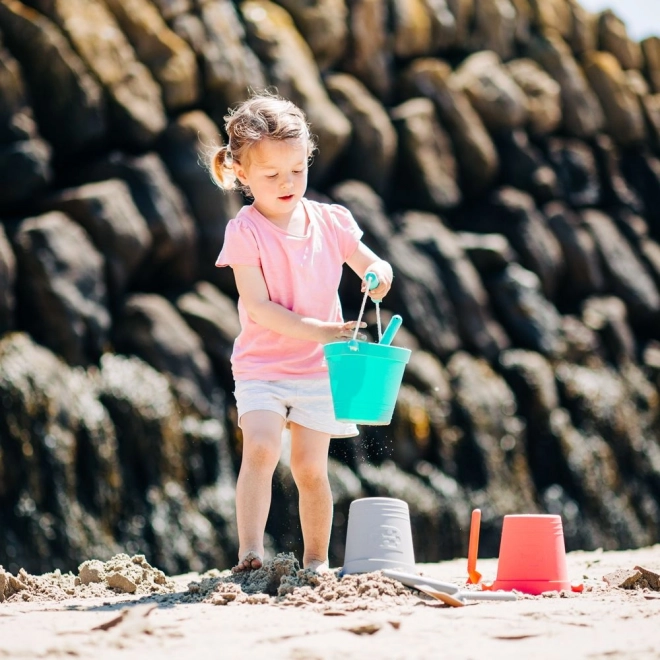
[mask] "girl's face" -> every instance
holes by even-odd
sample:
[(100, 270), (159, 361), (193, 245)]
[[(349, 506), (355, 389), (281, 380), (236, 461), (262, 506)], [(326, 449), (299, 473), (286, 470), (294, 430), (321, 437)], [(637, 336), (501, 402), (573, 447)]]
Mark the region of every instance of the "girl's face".
[(256, 208), (267, 218), (274, 221), (288, 221), (297, 204), (306, 191), (308, 168), (308, 146), (305, 140), (274, 140), (266, 138), (250, 148), (246, 163), (234, 165), (235, 174), (242, 184), (248, 186), (253, 197)]

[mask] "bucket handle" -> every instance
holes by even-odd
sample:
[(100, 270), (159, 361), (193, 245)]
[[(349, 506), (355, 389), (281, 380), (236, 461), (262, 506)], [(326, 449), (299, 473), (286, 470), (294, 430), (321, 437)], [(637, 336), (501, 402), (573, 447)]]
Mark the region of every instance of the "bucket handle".
[[(367, 298), (370, 290), (372, 290), (378, 286), (379, 282), (377, 275), (370, 271), (365, 274), (364, 279), (367, 284), (367, 288), (364, 294), (352, 339), (348, 343), (350, 350), (358, 350), (357, 335), (365, 308)], [(382, 338), (382, 333), (380, 313), (380, 304), (381, 300), (374, 300), (376, 307), (377, 324), (379, 343)]]

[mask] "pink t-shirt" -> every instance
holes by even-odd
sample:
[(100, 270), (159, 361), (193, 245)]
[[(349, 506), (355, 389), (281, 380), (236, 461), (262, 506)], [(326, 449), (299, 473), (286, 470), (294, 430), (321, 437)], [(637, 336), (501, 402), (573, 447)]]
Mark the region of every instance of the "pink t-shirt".
[[(335, 322), (343, 320), (338, 291), (343, 265), (358, 246), (362, 233), (350, 212), (342, 206), (325, 204), (302, 199), (309, 221), (305, 236), (291, 235), (268, 220), (252, 205), (244, 206), (226, 228), (223, 246), (215, 266), (253, 265), (261, 267), (269, 293), (270, 300), (302, 316)], [(322, 344), (291, 338), (261, 326), (251, 321), (239, 297), (238, 306), (241, 331), (234, 344), (232, 355), (232, 369), (235, 380), (271, 380), (317, 378), (327, 373)]]

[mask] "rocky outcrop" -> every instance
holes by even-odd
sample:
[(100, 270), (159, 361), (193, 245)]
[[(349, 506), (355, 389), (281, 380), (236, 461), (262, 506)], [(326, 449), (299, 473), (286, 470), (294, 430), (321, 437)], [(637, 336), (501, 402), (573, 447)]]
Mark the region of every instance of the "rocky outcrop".
[[(239, 192), (219, 192), (207, 171), (208, 154), (223, 142), (223, 117), (252, 90), (272, 85), (304, 109), (320, 145), (310, 169), (309, 197), (348, 206), (364, 232), (363, 241), (394, 266), (393, 288), (380, 309), (383, 324), (398, 312), (405, 320), (394, 342), (412, 350), (390, 426), (361, 427), (358, 441), (332, 441), (329, 468), (335, 508), (330, 562), (341, 564), (350, 501), (363, 496), (399, 497), (409, 504), (419, 562), (465, 555), (471, 508), (482, 508), (481, 555), (497, 555), (504, 514), (544, 512), (561, 514), (568, 548), (624, 548), (660, 541), (660, 36), (635, 43), (613, 11), (592, 15), (575, 0), (243, 0), (2, 0), (0, 13), (0, 563), (13, 572), (75, 568), (86, 558), (139, 552), (168, 573), (229, 567), (238, 549), (233, 497), (243, 444), (232, 393), (231, 350), (240, 329), (232, 270), (214, 268), (227, 223), (245, 201)], [(294, 480), (284, 450), (275, 478), (266, 544), (271, 550), (301, 551)], [(339, 290), (346, 317), (354, 319), (362, 301), (358, 278), (348, 270)], [(371, 338), (377, 338), (376, 311), (369, 303), (365, 316)]]

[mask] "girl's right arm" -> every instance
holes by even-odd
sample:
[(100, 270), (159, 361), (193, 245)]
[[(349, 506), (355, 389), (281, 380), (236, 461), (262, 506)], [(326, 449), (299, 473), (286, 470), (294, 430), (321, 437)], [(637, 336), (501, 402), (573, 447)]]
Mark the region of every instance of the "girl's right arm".
[[(352, 321), (339, 323), (327, 322), (297, 314), (270, 300), (267, 287), (260, 266), (235, 265), (232, 266), (238, 291), (247, 313), (252, 321), (270, 330), (293, 338), (325, 344), (340, 339), (348, 339), (352, 337), (356, 322)], [(366, 323), (362, 322), (360, 327), (366, 327)]]

